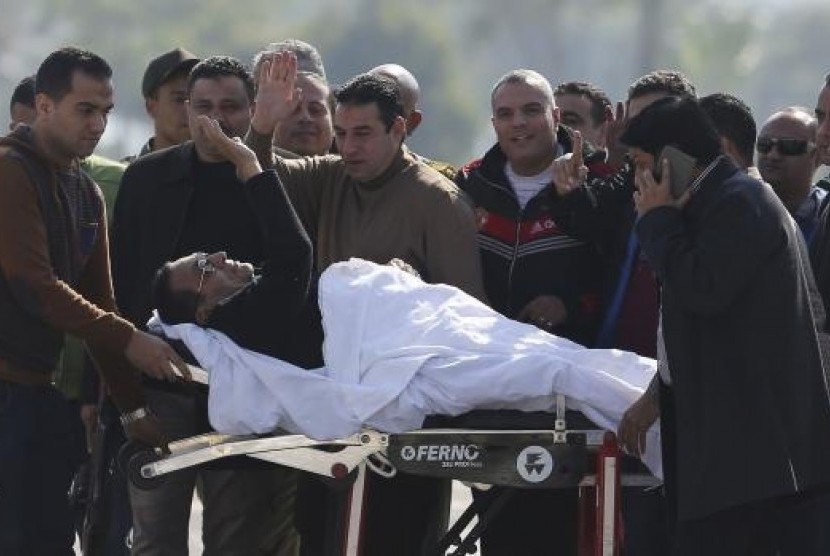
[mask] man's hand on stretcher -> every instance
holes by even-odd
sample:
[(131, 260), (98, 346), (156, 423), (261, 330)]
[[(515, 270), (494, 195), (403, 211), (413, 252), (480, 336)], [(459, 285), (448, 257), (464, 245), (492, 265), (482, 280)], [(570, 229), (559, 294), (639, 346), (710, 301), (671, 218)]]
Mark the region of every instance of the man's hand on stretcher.
[(131, 364), (147, 375), (158, 380), (175, 381), (181, 379), (187, 381), (192, 379), (190, 371), (186, 364), (170, 345), (161, 339), (152, 335), (135, 329), (125, 351), (125, 356)]
[(657, 382), (658, 378), (656, 374), (644, 393), (624, 413), (618, 429), (618, 436), (620, 444), (625, 452), (636, 457), (642, 457), (646, 447), (646, 436), (648, 431), (655, 422), (659, 416), (659, 403)]

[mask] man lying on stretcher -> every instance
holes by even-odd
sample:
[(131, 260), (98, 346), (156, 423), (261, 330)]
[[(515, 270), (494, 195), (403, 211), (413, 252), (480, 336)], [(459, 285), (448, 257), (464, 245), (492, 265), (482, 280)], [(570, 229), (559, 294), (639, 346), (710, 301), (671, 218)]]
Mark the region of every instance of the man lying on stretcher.
[(258, 275), (251, 264), (228, 260), (223, 251), (211, 254), (195, 253), (166, 264), (157, 272), (153, 287), (153, 300), (160, 317), (167, 324), (192, 322), (224, 332), (239, 345), (283, 360), (304, 368), (314, 368), (322, 365), (321, 349), (323, 334), (316, 292), (316, 280), (313, 275), (313, 252), (311, 244), (274, 171), (263, 172), (255, 154), (237, 138), (231, 139), (225, 135), (215, 120), (199, 116), (200, 130), (236, 167), (250, 204), (258, 218), (263, 235), (264, 265)]
[[(194, 254), (165, 265), (159, 272), (153, 293), (160, 318), (154, 325), (169, 337), (182, 339), (210, 376), (209, 412), (212, 425), (220, 432), (236, 434), (267, 432), (277, 427), (316, 438), (338, 438), (368, 427), (387, 432), (399, 432), (419, 428), (427, 414), (456, 415), (475, 409), (519, 409), (529, 411), (553, 411), (556, 392), (567, 396), (569, 408), (579, 410), (600, 427), (615, 430), (624, 411), (637, 399), (654, 374), (655, 361), (617, 350), (591, 350), (505, 317), (454, 287), (426, 284), (408, 272), (355, 259), (330, 266), (320, 278), (319, 308), (311, 266), (311, 247), (273, 171), (262, 173), (252, 153), (238, 141), (226, 139), (214, 122), (202, 120), (203, 132), (224, 149), (227, 157), (235, 163), (262, 226), (267, 257), (261, 274), (255, 275), (252, 266), (226, 261), (223, 254)], [(655, 427), (646, 446), (646, 459), (653, 471), (658, 467), (659, 434)], [(323, 344), (321, 317), (327, 333)]]

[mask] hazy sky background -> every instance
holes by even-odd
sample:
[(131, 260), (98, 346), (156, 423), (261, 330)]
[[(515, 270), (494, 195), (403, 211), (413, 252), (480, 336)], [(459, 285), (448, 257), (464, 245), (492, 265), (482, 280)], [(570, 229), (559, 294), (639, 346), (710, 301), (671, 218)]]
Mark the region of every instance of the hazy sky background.
[(674, 0), (415, 0), (406, 1), (372, 0), (145, 0), (141, 3), (111, 0), (0, 0), (0, 100), (7, 111), (1, 127), (8, 125), (8, 99), (15, 82), (33, 71), (49, 52), (68, 43), (91, 49), (106, 58), (115, 69), (116, 109), (99, 151), (117, 158), (136, 152), (151, 133), (139, 89), (147, 61), (177, 45), (201, 55), (230, 54), (246, 62), (266, 43), (295, 36), (316, 45), (322, 54), (333, 85), (383, 62), (397, 62), (409, 68), (421, 82), (425, 119), (409, 143), (420, 153), (459, 164), (479, 155), (494, 140), (489, 121), (489, 89), (500, 75), (519, 66), (537, 69), (553, 83), (578, 79), (597, 83), (615, 100), (623, 100), (629, 83), (647, 71), (659, 68), (679, 69), (691, 77), (701, 95), (722, 90), (738, 95), (751, 105), (760, 124), (776, 108), (796, 104), (812, 108), (823, 76), (830, 70), (827, 27), (830, 22), (830, 2), (823, 0), (705, 0), (697, 2)]

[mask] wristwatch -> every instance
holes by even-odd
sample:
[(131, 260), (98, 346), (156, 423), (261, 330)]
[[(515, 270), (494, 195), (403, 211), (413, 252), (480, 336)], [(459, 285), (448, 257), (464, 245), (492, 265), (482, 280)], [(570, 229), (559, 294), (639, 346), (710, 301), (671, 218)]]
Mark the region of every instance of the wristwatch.
[(120, 414), (120, 421), (123, 427), (126, 427), (131, 424), (148, 416), (149, 412), (147, 408), (142, 406), (130, 412)]

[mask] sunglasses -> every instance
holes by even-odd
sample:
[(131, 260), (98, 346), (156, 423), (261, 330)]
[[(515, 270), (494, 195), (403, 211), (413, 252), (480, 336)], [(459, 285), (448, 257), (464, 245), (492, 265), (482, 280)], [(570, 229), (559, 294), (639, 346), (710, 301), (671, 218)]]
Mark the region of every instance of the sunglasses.
[(757, 140), (756, 149), (760, 154), (768, 154), (775, 146), (781, 155), (788, 156), (798, 156), (806, 153), (814, 146), (813, 142), (803, 139), (762, 137)]
[(216, 269), (215, 265), (209, 260), (207, 254), (201, 253), (196, 255), (196, 259), (195, 263), (197, 268), (200, 272), (200, 278), (197, 290), (197, 296), (198, 298), (201, 294), (204, 281), (206, 275), (214, 273)]

